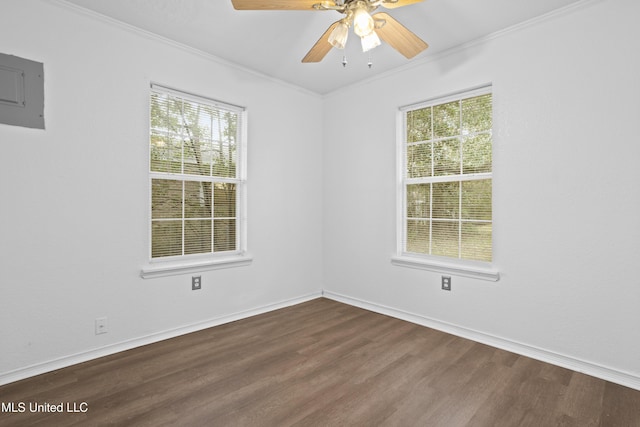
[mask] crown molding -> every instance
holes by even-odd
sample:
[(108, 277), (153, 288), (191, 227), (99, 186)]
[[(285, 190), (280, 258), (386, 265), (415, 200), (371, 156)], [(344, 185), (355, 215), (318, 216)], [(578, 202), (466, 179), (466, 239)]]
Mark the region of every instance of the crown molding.
[(323, 98), (320, 94), (302, 87), (260, 72), (225, 59), (179, 42), (110, 17), (97, 12), (77, 5), (64, 0), (49, 0), (49, 3), (83, 16), (99, 21), (111, 26), (128, 32), (144, 38), (152, 40), (193, 55), (198, 56), (213, 63), (235, 69), (235, 70), (258, 77), (299, 92), (319, 98)]
[(578, 1), (546, 13), (475, 39), (452, 47), (424, 58), (412, 61), (404, 65), (391, 69), (379, 74), (352, 84), (339, 88), (325, 94), (325, 98), (341, 92), (348, 87), (350, 88), (370, 84), (376, 81), (387, 78), (399, 72), (407, 71), (433, 62), (437, 62), (447, 57), (499, 38), (539, 25), (553, 19), (573, 13), (592, 4), (601, 2), (604, 0), (580, 0)]

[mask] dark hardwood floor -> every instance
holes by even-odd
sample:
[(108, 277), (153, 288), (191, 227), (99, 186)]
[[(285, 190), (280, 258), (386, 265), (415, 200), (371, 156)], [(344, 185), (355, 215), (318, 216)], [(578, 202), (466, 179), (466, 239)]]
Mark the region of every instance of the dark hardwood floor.
[[(378, 426), (578, 426), (640, 427), (640, 392), (588, 376), (434, 330), (325, 299), (316, 300), (102, 358), (0, 387), (0, 402), (26, 405), (23, 413), (0, 413), (0, 426), (95, 426), (99, 425), (136, 426)], [(29, 404), (45, 402), (87, 412), (30, 412)]]

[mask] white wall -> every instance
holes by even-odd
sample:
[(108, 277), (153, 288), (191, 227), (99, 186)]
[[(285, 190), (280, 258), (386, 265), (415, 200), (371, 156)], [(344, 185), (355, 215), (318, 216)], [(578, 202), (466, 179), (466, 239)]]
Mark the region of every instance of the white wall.
[[(45, 131), (0, 125), (0, 376), (32, 366), (106, 347), (183, 327), (318, 294), (322, 288), (321, 238), (322, 214), (322, 101), (320, 97), (100, 20), (55, 2), (3, 0), (0, 15), (0, 52), (45, 63)], [(202, 291), (190, 291), (190, 275), (145, 280), (138, 277), (148, 255), (148, 101), (150, 80), (249, 108), (248, 245), (254, 260), (252, 266), (204, 272)], [(108, 334), (94, 335), (94, 318), (108, 316)]]
[[(638, 139), (640, 58), (638, 52), (640, 4), (634, 0), (595, 0), (440, 57), (330, 95), (325, 102), (324, 227), (325, 291), (350, 301), (428, 319), (442, 326), (470, 332), (524, 349), (530, 347), (620, 373), (626, 373), (640, 385), (640, 342), (638, 338), (640, 287), (637, 270), (640, 242), (639, 143)], [(494, 263), (503, 277), (496, 283), (453, 276), (453, 291), (440, 291), (440, 274), (390, 265), (396, 246), (395, 177), (395, 114), (398, 107), (488, 83), (494, 84)]]

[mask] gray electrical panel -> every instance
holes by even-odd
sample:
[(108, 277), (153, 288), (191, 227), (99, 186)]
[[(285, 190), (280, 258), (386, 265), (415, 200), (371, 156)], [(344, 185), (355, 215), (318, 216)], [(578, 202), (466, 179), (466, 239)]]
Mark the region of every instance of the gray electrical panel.
[(15, 56), (0, 53), (0, 123), (24, 127), (44, 129), (44, 78), (43, 65), (44, 64)]

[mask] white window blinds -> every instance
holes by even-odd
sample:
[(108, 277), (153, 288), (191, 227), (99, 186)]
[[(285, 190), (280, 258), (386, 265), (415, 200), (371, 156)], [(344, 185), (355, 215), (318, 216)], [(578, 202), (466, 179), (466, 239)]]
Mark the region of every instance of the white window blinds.
[(243, 126), (244, 110), (238, 107), (153, 85), (150, 98), (150, 177), (151, 199), (151, 258), (175, 257), (198, 254), (240, 252), (241, 248), (241, 213), (244, 209), (241, 194), (244, 190), (243, 167)]
[(402, 143), (403, 168), (402, 185), (403, 221), (402, 252), (462, 259), (485, 261), (492, 261), (492, 95), (490, 87), (402, 109), (404, 136)]

